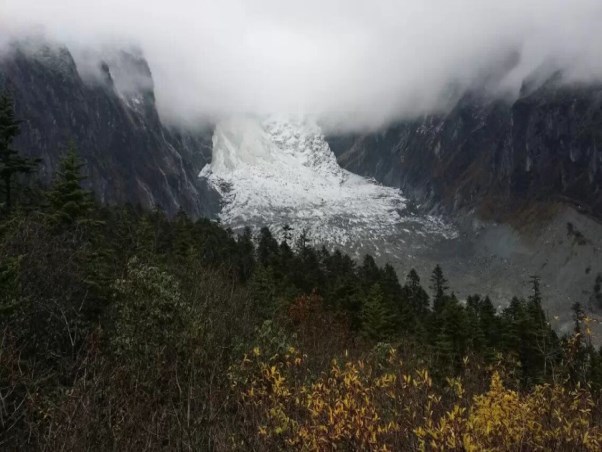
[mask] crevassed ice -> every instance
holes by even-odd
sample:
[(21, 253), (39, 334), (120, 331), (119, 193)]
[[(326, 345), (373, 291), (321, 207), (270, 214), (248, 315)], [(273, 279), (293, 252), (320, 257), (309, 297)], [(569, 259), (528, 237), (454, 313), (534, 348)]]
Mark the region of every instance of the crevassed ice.
[(241, 117), (220, 122), (214, 131), (212, 164), (206, 166), (201, 173), (222, 196), (223, 206), (220, 215), (221, 222), (235, 229), (246, 226), (271, 226), (277, 231), (287, 223), (297, 231), (306, 230), (315, 242), (345, 245), (356, 239), (381, 238), (397, 233), (401, 224), (420, 223), (422, 228), (443, 232), (445, 228), (437, 221), (405, 215), (406, 201), (400, 190), (383, 186), (373, 181), (348, 172), (339, 166), (320, 129), (315, 123), (306, 119)]

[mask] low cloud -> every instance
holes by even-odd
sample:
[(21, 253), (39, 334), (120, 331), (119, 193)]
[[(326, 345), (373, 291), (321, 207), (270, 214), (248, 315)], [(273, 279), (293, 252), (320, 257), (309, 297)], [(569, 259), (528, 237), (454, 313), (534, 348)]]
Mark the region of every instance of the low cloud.
[(590, 83), (602, 80), (602, 1), (594, 0), (298, 0), (3, 0), (0, 4), (0, 49), (11, 39), (37, 32), (67, 45), (78, 55), (93, 55), (99, 49), (137, 46), (144, 52), (153, 73), (158, 104), (163, 117), (168, 121), (192, 123), (236, 114), (303, 113), (315, 115), (332, 124), (343, 124), (356, 129), (376, 127), (394, 119), (410, 117), (447, 108), (461, 92), (475, 87), (500, 96), (516, 97), (525, 78), (538, 71), (562, 71), (566, 81)]

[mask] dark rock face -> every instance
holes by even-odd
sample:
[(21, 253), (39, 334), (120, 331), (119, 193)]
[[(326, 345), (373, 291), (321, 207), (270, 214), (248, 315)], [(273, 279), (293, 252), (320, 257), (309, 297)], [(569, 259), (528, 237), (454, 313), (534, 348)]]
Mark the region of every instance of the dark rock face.
[(595, 216), (602, 217), (602, 87), (562, 87), (554, 82), (549, 83), (512, 103), (467, 95), (449, 113), (394, 125), (380, 133), (360, 136), (330, 137), (329, 141), (342, 166), (359, 174), (372, 177), (385, 184), (400, 187), (420, 201), (450, 211), (462, 208), (474, 208), (490, 215), (511, 211), (516, 204), (528, 201), (566, 201)]
[[(16, 44), (12, 53), (0, 61), (0, 88), (4, 87), (14, 100), (17, 114), (24, 122), (16, 146), (25, 154), (42, 158), (39, 174), (44, 182), (49, 183), (69, 142), (73, 142), (86, 165), (87, 177), (86, 184), (103, 203), (130, 203), (149, 208), (158, 205), (171, 215), (181, 208), (192, 216), (211, 216), (219, 207), (218, 197), (196, 176), (211, 157), (211, 131), (196, 133), (169, 128), (162, 124), (156, 108), (151, 73), (144, 59), (138, 54), (122, 52), (100, 67), (98, 81), (92, 82), (83, 80), (69, 50), (39, 44), (33, 51)], [(119, 83), (114, 78), (114, 72), (128, 73), (131, 82), (135, 76), (146, 83)]]

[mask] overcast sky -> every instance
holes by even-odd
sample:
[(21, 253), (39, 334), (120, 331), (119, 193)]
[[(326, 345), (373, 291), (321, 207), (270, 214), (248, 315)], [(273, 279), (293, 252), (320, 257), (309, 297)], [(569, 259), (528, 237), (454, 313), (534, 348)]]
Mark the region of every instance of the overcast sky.
[(497, 95), (516, 96), (523, 80), (540, 67), (563, 69), (569, 81), (592, 82), (602, 79), (602, 0), (60, 0), (0, 0), (0, 43), (9, 36), (42, 31), (48, 36), (74, 48), (137, 45), (144, 51), (153, 72), (160, 109), (165, 118), (193, 120), (239, 113), (303, 112), (361, 127), (371, 127), (396, 118), (421, 114), (444, 107), (452, 94), (478, 85)]

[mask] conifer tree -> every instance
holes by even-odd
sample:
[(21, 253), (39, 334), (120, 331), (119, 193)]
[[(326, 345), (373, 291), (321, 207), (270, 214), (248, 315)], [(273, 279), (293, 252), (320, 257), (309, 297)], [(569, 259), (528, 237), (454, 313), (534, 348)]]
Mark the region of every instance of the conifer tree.
[(376, 283), (370, 290), (364, 303), (362, 329), (365, 336), (370, 339), (375, 340), (382, 340), (390, 338), (392, 334), (394, 326), (394, 315), (389, 308), (386, 302), (384, 294), (380, 284)]
[(467, 321), (466, 312), (454, 294), (446, 297), (446, 301), (442, 306), (440, 312), (438, 313), (440, 321), (439, 327), (436, 331), (435, 351), (440, 371), (445, 374), (449, 370), (458, 370), (462, 359), (466, 351), (468, 338), (469, 334)]
[(368, 291), (373, 287), (373, 285), (379, 282), (381, 274), (379, 269), (373, 257), (369, 255), (366, 255), (363, 260), (361, 267), (359, 267), (359, 276), (362, 284), (365, 290)]
[(386, 264), (382, 271), (381, 280), (381, 286), (384, 292), (386, 302), (394, 313), (397, 326), (406, 331), (411, 330), (415, 321), (413, 309), (410, 305), (408, 300), (403, 296), (403, 292), (397, 274), (392, 265)]
[(448, 288), (447, 281), (443, 274), (442, 268), (437, 264), (432, 273), (431, 278), (431, 288), (433, 291), (433, 308), (435, 312), (439, 311), (445, 301), (446, 296)]
[(175, 231), (173, 247), (176, 258), (185, 259), (192, 257), (195, 253), (195, 245), (193, 235), (193, 224), (184, 210), (180, 208), (177, 213), (174, 219)]
[(481, 319), (481, 307), (482, 301), (479, 295), (468, 296), (466, 303), (467, 331), (470, 337), (471, 345), (474, 350), (481, 351), (485, 348), (486, 343), (485, 332)]
[(20, 156), (17, 151), (12, 148), (13, 141), (18, 136), (20, 121), (16, 119), (12, 102), (5, 94), (0, 97), (0, 177), (2, 184), (1, 188), (4, 195), (4, 205), (9, 212), (14, 204), (14, 185), (16, 176), (20, 174), (28, 174), (32, 172), (40, 159), (29, 159)]
[(60, 168), (56, 175), (55, 180), (48, 194), (51, 210), (51, 218), (58, 224), (70, 225), (76, 223), (90, 222), (89, 215), (94, 206), (94, 202), (90, 192), (82, 188), (81, 183), (85, 178), (81, 173), (83, 166), (76, 153), (75, 146), (71, 144), (66, 155), (65, 155), (60, 164)]
[(489, 297), (485, 297), (481, 302), (479, 306), (479, 318), (482, 332), (484, 333), (485, 339), (485, 343), (487, 347), (486, 353), (486, 357), (493, 359), (495, 349), (499, 349), (501, 345), (501, 329), (499, 319), (496, 313), (496, 310)]
[(267, 266), (271, 264), (275, 263), (275, 259), (278, 255), (278, 242), (274, 238), (271, 232), (268, 227), (263, 227), (260, 231), (260, 235), (258, 247), (257, 251), (259, 263), (264, 266)]
[(239, 236), (237, 241), (238, 247), (238, 262), (239, 276), (242, 281), (247, 281), (251, 276), (255, 268), (255, 247), (253, 241), (251, 229), (249, 227), (245, 227), (243, 233)]
[(414, 268), (407, 274), (406, 283), (403, 290), (405, 298), (407, 298), (415, 313), (420, 321), (424, 321), (428, 313), (430, 300), (427, 293), (420, 284), (420, 277)]
[(255, 313), (262, 319), (268, 319), (273, 316), (277, 308), (278, 292), (277, 281), (276, 281), (271, 267), (260, 266), (255, 271), (249, 281), (250, 291), (255, 304), (254, 309)]

